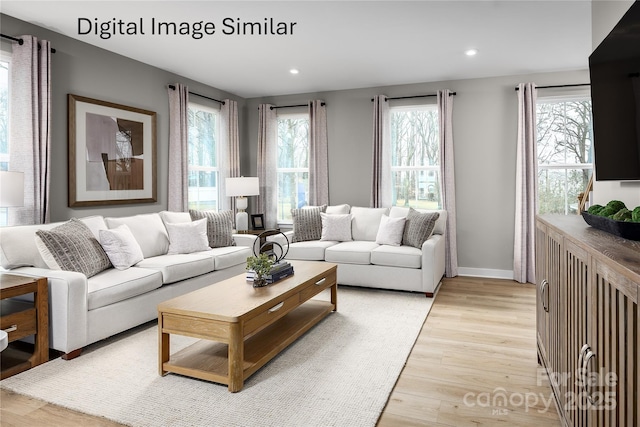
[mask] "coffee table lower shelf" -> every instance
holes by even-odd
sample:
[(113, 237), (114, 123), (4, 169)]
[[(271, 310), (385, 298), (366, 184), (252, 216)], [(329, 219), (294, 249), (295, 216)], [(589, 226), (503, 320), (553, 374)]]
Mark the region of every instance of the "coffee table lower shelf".
[[(290, 312), (270, 325), (245, 338), (243, 345), (244, 360), (242, 370), (244, 381), (290, 344), (335, 310), (335, 304), (327, 301), (310, 300)], [(169, 361), (162, 364), (163, 373), (170, 372), (223, 384), (229, 385), (231, 380), (229, 373), (229, 348), (227, 344), (206, 340), (200, 340), (190, 346), (171, 355)]]

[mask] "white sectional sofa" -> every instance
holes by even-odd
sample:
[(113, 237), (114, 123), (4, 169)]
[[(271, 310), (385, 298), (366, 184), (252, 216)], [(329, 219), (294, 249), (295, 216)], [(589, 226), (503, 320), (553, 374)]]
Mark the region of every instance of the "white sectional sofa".
[(157, 317), (157, 305), (166, 300), (244, 272), (247, 257), (251, 255), (256, 236), (235, 234), (231, 236), (235, 245), (188, 253), (170, 253), (170, 242), (167, 223), (171, 224), (192, 222), (190, 213), (164, 212), (123, 217), (111, 217), (93, 216), (80, 219), (91, 231), (95, 238), (99, 241), (100, 230), (111, 230), (125, 223), (141, 249), (143, 259), (129, 268), (118, 269), (111, 267), (88, 278), (85, 274), (74, 271), (57, 270), (49, 268), (36, 244), (36, 231), (41, 230), (50, 230), (67, 222), (0, 228), (0, 258), (2, 267), (12, 273), (35, 277), (47, 277), (49, 286), (49, 303), (50, 347), (64, 353), (63, 357), (69, 359), (79, 355), (83, 347), (151, 320)]
[[(294, 218), (294, 230), (284, 233), (290, 241), (286, 259), (326, 261), (338, 264), (338, 284), (388, 289), (421, 292), (430, 298), (434, 295), (445, 272), (445, 240), (444, 236), (447, 218), (447, 212), (443, 210), (429, 211), (419, 209), (415, 211), (422, 213), (436, 212), (439, 214), (431, 236), (422, 243), (420, 248), (403, 244), (398, 246), (375, 243), (383, 215), (392, 218), (406, 218), (410, 208), (399, 207), (381, 208), (351, 207), (347, 205), (339, 205), (326, 207), (326, 215), (349, 215), (351, 231), (349, 241), (346, 237), (343, 241), (318, 239), (295, 242), (294, 235), (296, 231)], [(285, 239), (281, 235), (270, 238), (282, 245), (286, 244)]]

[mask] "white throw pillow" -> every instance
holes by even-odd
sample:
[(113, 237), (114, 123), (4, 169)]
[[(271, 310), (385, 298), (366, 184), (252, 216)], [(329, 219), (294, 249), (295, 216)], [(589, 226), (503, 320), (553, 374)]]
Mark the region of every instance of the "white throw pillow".
[(352, 241), (351, 228), (351, 214), (331, 214), (321, 213), (322, 228), (321, 239), (319, 240), (328, 241)]
[(144, 259), (141, 247), (136, 240), (132, 232), (125, 223), (113, 229), (107, 229), (99, 230), (99, 236), (100, 242), (109, 259), (114, 267), (119, 270), (124, 270), (136, 264)]
[(207, 218), (197, 220), (187, 223), (167, 223), (165, 224), (169, 237), (169, 247), (168, 254), (184, 254), (201, 251), (210, 250), (207, 232)]
[(401, 246), (406, 219), (401, 217), (395, 218), (391, 218), (384, 214), (381, 219), (375, 242), (384, 245)]

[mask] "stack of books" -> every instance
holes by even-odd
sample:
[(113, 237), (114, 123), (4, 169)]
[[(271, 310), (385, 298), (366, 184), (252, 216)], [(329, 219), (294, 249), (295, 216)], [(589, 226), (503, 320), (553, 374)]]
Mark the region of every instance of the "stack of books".
[[(294, 270), (292, 265), (286, 261), (281, 261), (276, 263), (271, 267), (271, 271), (266, 277), (267, 283), (273, 283), (285, 278), (294, 274)], [(247, 281), (252, 282), (255, 276), (255, 272), (252, 270), (247, 270)]]

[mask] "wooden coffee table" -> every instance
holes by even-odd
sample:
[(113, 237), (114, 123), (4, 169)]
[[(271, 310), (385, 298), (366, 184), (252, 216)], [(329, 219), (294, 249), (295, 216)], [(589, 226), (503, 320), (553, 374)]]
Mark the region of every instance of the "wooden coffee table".
[[(257, 288), (246, 282), (245, 273), (162, 303), (158, 305), (159, 327), (159, 373), (163, 376), (170, 372), (228, 385), (230, 392), (241, 391), (245, 380), (290, 344), (329, 314), (337, 309), (337, 266), (331, 263), (303, 261), (290, 261), (294, 268), (294, 275), (268, 286)], [(170, 334), (183, 335), (202, 339), (192, 345), (174, 354), (170, 352)], [(327, 288), (331, 289), (330, 301), (312, 298)]]

